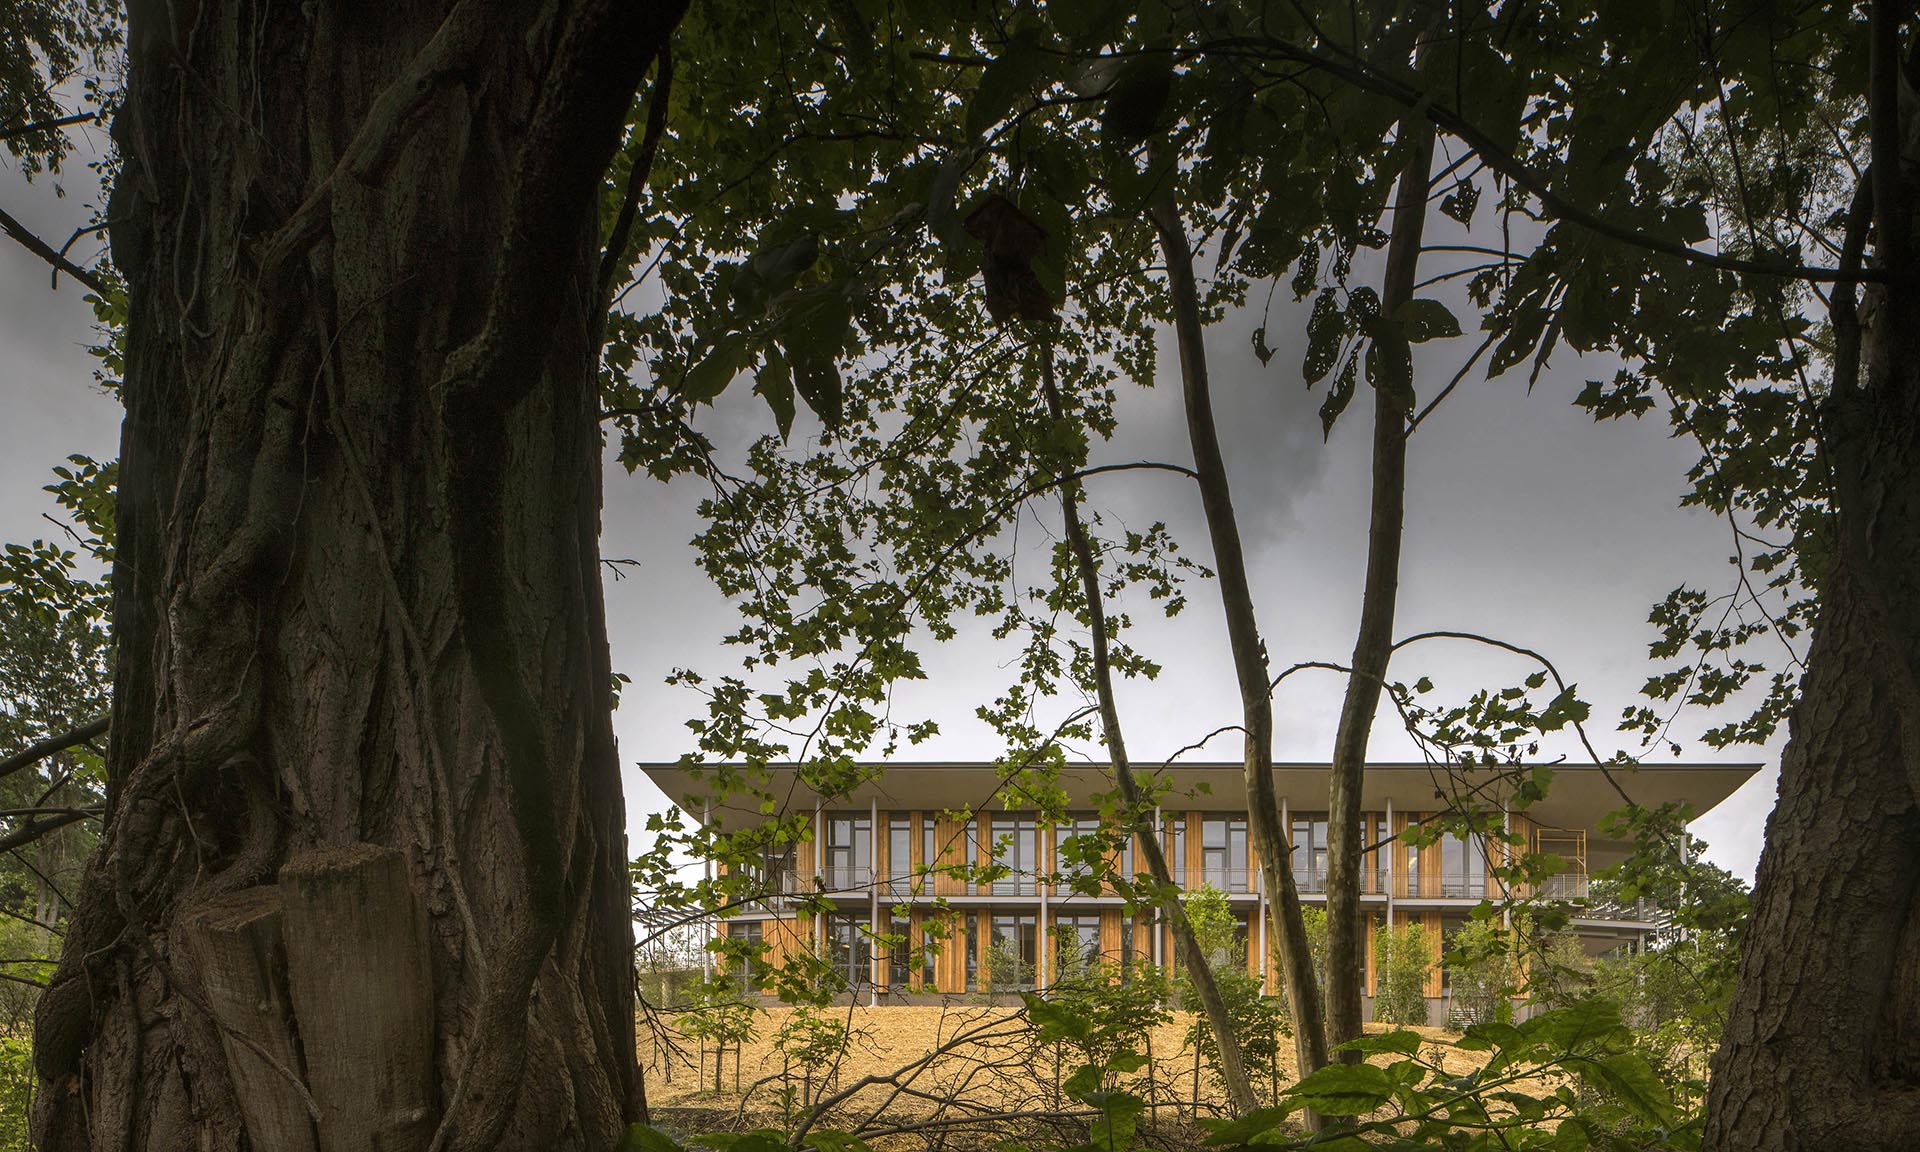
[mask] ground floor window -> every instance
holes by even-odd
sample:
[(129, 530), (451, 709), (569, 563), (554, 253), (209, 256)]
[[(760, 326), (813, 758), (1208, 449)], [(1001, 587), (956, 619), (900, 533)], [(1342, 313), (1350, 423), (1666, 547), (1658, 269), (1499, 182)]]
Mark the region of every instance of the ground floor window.
[(991, 917), (991, 934), (988, 967), (993, 992), (1032, 991), (1035, 986), (1037, 947), (1037, 921), (1033, 914), (996, 914)]
[(890, 917), (887, 933), (889, 939), (887, 945), (889, 986), (894, 992), (907, 991), (911, 977), (911, 926), (909, 921), (896, 915)]
[(965, 992), (975, 992), (979, 990), (979, 917), (977, 913), (968, 913), (966, 917), (966, 929), (961, 944), (964, 960)]
[(1097, 914), (1059, 915), (1052, 926), (1054, 941), (1055, 969), (1052, 982), (1069, 981), (1087, 974), (1097, 966), (1101, 958), (1101, 917)]
[(739, 958), (732, 961), (733, 967), (732, 974), (737, 980), (741, 994), (751, 994), (757, 991), (758, 981), (764, 966), (761, 949), (764, 941), (763, 926), (760, 921), (736, 921), (728, 926), (728, 935), (732, 940), (739, 941), (744, 952)]
[(865, 918), (857, 915), (837, 914), (829, 917), (827, 927), (830, 961), (836, 974), (845, 980), (849, 987), (856, 990), (872, 982), (871, 956), (871, 942), (867, 934)]

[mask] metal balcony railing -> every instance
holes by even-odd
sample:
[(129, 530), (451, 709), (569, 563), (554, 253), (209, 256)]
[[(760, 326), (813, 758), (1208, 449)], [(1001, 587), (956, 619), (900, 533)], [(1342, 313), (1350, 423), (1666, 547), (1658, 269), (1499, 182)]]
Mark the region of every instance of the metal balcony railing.
[(1447, 898), (1468, 898), (1477, 899), (1492, 895), (1499, 896), (1497, 882), (1490, 886), (1487, 876), (1479, 874), (1444, 874), (1438, 877), (1438, 895)]
[[(1311, 869), (1295, 868), (1293, 873), (1297, 890), (1304, 894), (1321, 894), (1327, 891), (1328, 874), (1326, 869)], [(1387, 880), (1385, 869), (1363, 869), (1359, 875), (1363, 894), (1384, 894)], [(1264, 889), (1264, 877), (1260, 888)]]
[(898, 897), (907, 897), (919, 894), (930, 894), (932, 890), (932, 877), (928, 875), (916, 875), (910, 872), (893, 874), (884, 878), (881, 882), (882, 895)]
[(819, 879), (822, 891), (833, 892), (863, 891), (871, 885), (874, 879), (873, 870), (866, 866), (829, 866), (820, 873)]
[(1030, 873), (1012, 873), (993, 880), (988, 887), (992, 895), (1011, 895), (1028, 896), (1035, 895), (1037, 890), (1035, 877)]
[(1202, 884), (1222, 892), (1232, 894), (1244, 894), (1250, 891), (1246, 869), (1216, 868), (1202, 868), (1201, 873)]
[(1582, 901), (1588, 899), (1590, 887), (1590, 877), (1584, 873), (1567, 872), (1551, 876), (1540, 882), (1536, 889), (1536, 893), (1540, 898)]
[(1652, 901), (1644, 899), (1629, 900), (1600, 899), (1589, 901), (1585, 909), (1576, 918), (1585, 919), (1635, 922), (1653, 924), (1661, 923), (1665, 916)]

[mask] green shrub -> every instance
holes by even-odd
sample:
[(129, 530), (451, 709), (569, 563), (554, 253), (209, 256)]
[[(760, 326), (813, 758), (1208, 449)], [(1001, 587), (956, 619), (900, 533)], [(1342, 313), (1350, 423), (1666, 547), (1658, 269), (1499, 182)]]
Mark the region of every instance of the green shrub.
[(31, 1056), (31, 1042), (23, 1035), (0, 1035), (0, 1152), (30, 1152), (32, 1146), (29, 1139), (28, 1122), (34, 1081)]
[(1516, 988), (1517, 974), (1513, 958), (1512, 935), (1494, 920), (1471, 921), (1455, 930), (1446, 942), (1450, 993), (1449, 1026), (1461, 1030), (1482, 1023), (1510, 1023), (1513, 1016), (1512, 996)]
[(1419, 924), (1408, 923), (1389, 929), (1383, 929), (1375, 934), (1376, 995), (1374, 1001), (1374, 1020), (1385, 1023), (1424, 1025), (1428, 1020), (1425, 986), (1433, 963), (1434, 949), (1430, 934)]

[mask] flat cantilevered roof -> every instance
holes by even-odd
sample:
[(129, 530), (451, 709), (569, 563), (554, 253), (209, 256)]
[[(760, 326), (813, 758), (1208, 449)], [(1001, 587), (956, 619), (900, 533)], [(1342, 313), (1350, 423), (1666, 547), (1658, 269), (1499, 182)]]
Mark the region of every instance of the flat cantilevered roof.
[[(1650, 808), (1671, 802), (1689, 803), (1698, 817), (1713, 809), (1764, 766), (1758, 763), (1705, 763), (1649, 764), (1633, 768), (1565, 762), (1549, 764), (1554, 774), (1546, 798), (1527, 809), (1534, 822), (1554, 827), (1593, 828), (1603, 814), (1626, 807), (1627, 799)], [(883, 771), (848, 795), (829, 801), (834, 808), (878, 807), (893, 810), (1016, 809), (1033, 807), (1004, 793), (990, 763), (977, 761), (891, 761), (879, 766)], [(1370, 764), (1366, 770), (1361, 806), (1366, 810), (1431, 811), (1446, 807), (1445, 796), (1495, 779), (1501, 771), (1413, 762)], [(1170, 810), (1220, 811), (1245, 808), (1243, 768), (1238, 761), (1178, 762), (1170, 767), (1151, 761), (1135, 763), (1136, 777), (1165, 781), (1172, 788), (1163, 806)], [(1326, 809), (1328, 764), (1292, 762), (1274, 765), (1275, 789), (1298, 812)], [(695, 816), (702, 816), (712, 784), (677, 764), (651, 763), (640, 766), (669, 798)], [(1058, 779), (1071, 801), (1082, 801), (1115, 787), (1107, 763), (1086, 763), (1063, 768)], [(791, 764), (767, 769), (785, 811), (814, 807), (816, 795), (793, 778)], [(765, 819), (757, 804), (715, 805), (711, 815), (733, 828)], [(1488, 792), (1489, 801), (1501, 794), (1498, 785)]]

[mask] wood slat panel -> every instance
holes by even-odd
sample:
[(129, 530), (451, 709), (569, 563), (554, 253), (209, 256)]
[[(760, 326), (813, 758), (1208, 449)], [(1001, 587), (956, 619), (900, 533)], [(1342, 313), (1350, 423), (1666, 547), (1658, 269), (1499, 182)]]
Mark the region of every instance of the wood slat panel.
[(1430, 965), (1425, 994), (1429, 997), (1439, 997), (1442, 993), (1442, 975), (1439, 960), (1444, 950), (1442, 931), (1441, 913), (1437, 910), (1420, 912), (1421, 921), (1427, 933)]
[(1197, 811), (1190, 811), (1185, 814), (1185, 862), (1186, 876), (1185, 889), (1195, 890), (1201, 887), (1202, 875), (1202, 858), (1201, 839), (1203, 815)]
[[(943, 868), (954, 867), (964, 861), (964, 824), (960, 821), (942, 816), (936, 820), (936, 851), (939, 855), (936, 865)], [(956, 875), (943, 873), (935, 877), (934, 891), (937, 896), (956, 896), (964, 893), (964, 882)]]
[[(1438, 897), (1443, 891), (1441, 872), (1442, 864), (1440, 843), (1437, 841), (1420, 849), (1420, 864), (1421, 874), (1419, 895)], [(1430, 819), (1433, 813), (1420, 813), (1419, 818), (1423, 821)]]

